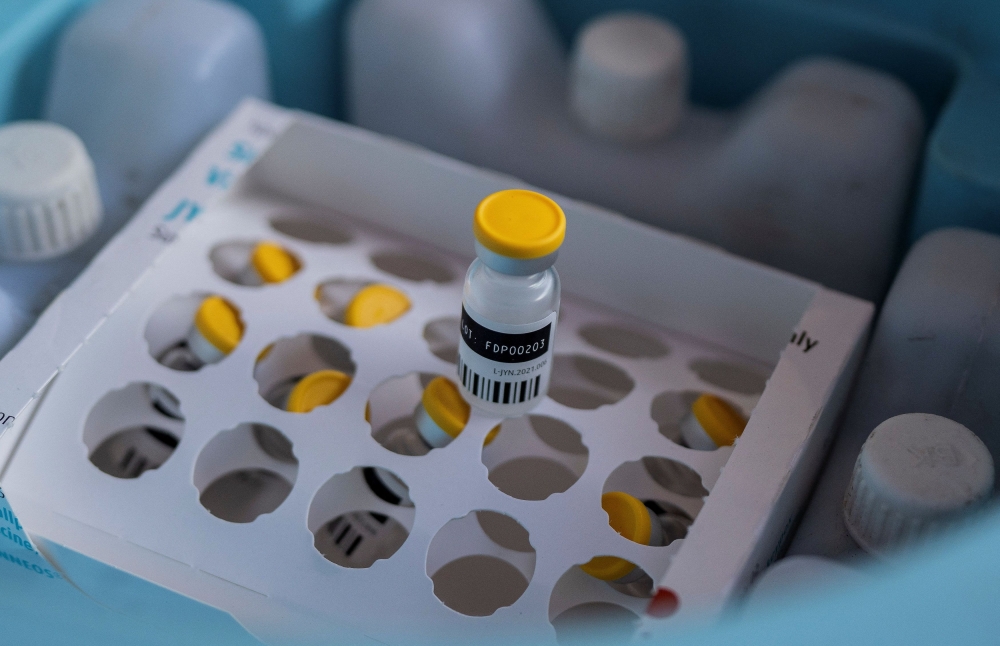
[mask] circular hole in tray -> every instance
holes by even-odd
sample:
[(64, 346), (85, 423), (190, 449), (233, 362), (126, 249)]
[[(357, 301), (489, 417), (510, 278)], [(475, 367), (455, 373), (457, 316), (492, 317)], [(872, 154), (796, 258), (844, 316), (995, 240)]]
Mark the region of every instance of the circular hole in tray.
[(603, 493), (622, 492), (641, 501), (657, 524), (654, 528), (653, 535), (659, 534), (661, 545), (665, 546), (678, 539), (684, 538), (704, 504), (704, 497), (708, 495), (697, 472), (677, 460), (656, 456), (647, 456), (637, 461), (627, 462), (619, 466), (609, 475), (604, 484)]
[(585, 355), (577, 354), (555, 354), (548, 396), (557, 402), (571, 408), (590, 410), (603, 406), (617, 403), (631, 392), (635, 385), (633, 379), (622, 369), (606, 361)]
[(389, 274), (403, 279), (417, 282), (430, 281), (437, 283), (449, 283), (455, 278), (452, 271), (447, 265), (423, 256), (408, 252), (392, 251), (380, 251), (371, 254), (371, 261), (377, 268)]
[(314, 296), (323, 314), (330, 319), (339, 323), (353, 327), (367, 328), (391, 323), (403, 316), (411, 309), (412, 303), (406, 293), (394, 286), (369, 280), (339, 278), (324, 281), (315, 288)]
[(462, 614), (472, 616), (490, 616), (500, 608), (512, 605), (526, 590), (534, 573), (536, 554), (531, 544), (527, 530), (511, 517), (494, 511), (476, 510), (463, 517), (448, 521), (433, 538), (427, 552), (426, 572), (433, 582), (435, 595), (444, 605)]
[(639, 566), (628, 572), (618, 581), (607, 581), (587, 573), (580, 565), (571, 566), (554, 585), (550, 598), (548, 613), (560, 644), (604, 644), (623, 643), (629, 641), (639, 624), (641, 616), (652, 595), (653, 581), (645, 571)]
[(556, 632), (557, 643), (568, 646), (590, 644), (612, 644), (629, 642), (639, 626), (640, 617), (633, 612), (617, 604), (605, 602), (586, 602), (568, 609), (550, 621)]
[(321, 335), (304, 333), (293, 337), (282, 338), (267, 346), (259, 353), (254, 369), (254, 379), (258, 382), (258, 393), (274, 407), (291, 412), (302, 413), (333, 403), (348, 388), (356, 370), (350, 350), (337, 340)]
[(551, 417), (539, 415), (529, 415), (505, 420), (487, 434), (482, 451), (482, 460), (488, 471), (489, 480), (503, 493), (522, 500), (544, 500), (553, 494), (567, 491), (583, 474), (587, 465), (589, 453), (578, 432), (565, 422)]
[(436, 378), (448, 379), (458, 392), (454, 380), (431, 373), (412, 372), (404, 375), (389, 378), (377, 386), (370, 394), (365, 411), (365, 419), (370, 424), (372, 438), (385, 448), (400, 455), (418, 456), (425, 455), (435, 448), (445, 446), (451, 441), (447, 438), (439, 435), (429, 435), (433, 440), (436, 436), (441, 441), (436, 443), (428, 442), (418, 428), (423, 408), (422, 402), (425, 389)]
[[(150, 355), (159, 363), (169, 368), (180, 371), (196, 371), (208, 364), (219, 362), (235, 349), (234, 340), (238, 343), (246, 329), (238, 307), (228, 299), (206, 292), (171, 297), (154, 311), (145, 326), (144, 336)], [(196, 320), (207, 321), (217, 335), (211, 342), (199, 329)]]
[(592, 346), (620, 356), (631, 358), (658, 358), (666, 356), (669, 352), (669, 347), (664, 343), (650, 334), (610, 324), (591, 323), (580, 328), (579, 334), (586, 342)]
[[(209, 258), (215, 273), (225, 280), (238, 285), (258, 287), (267, 284), (277, 284), (289, 279), (302, 268), (301, 260), (291, 251), (272, 241), (256, 240), (233, 240), (216, 245), (210, 252)], [(253, 262), (256, 256), (257, 263)]]
[(314, 546), (324, 558), (342, 567), (357, 568), (368, 568), (378, 560), (390, 558), (405, 543), (413, 524), (415, 510), (407, 485), (391, 471), (377, 467), (356, 467), (345, 473), (335, 475), (318, 490), (310, 506), (307, 524), (314, 537)]
[(341, 216), (330, 212), (315, 210), (292, 210), (273, 215), (270, 219), (270, 225), (276, 231), (292, 238), (308, 242), (336, 245), (348, 244), (353, 238), (347, 227), (337, 221)]
[(456, 317), (445, 317), (432, 320), (425, 325), (423, 335), (432, 354), (442, 360), (457, 365), (458, 359), (458, 350), (460, 338), (460, 319)]
[(217, 518), (236, 523), (248, 523), (278, 508), (291, 492), (298, 474), (298, 460), (294, 454), (291, 442), (278, 430), (268, 425), (256, 423), (243, 423), (232, 429), (220, 432), (205, 445), (195, 462), (194, 483), (199, 491), (201, 505)]
[(84, 425), (83, 440), (88, 449), (90, 461), (104, 473), (122, 479), (136, 478), (146, 471), (158, 469), (173, 453), (184, 433), (184, 419), (178, 398), (161, 386), (149, 383), (132, 383), (122, 389), (110, 392), (101, 398), (90, 411)]
[(689, 364), (689, 368), (704, 382), (732, 392), (749, 395), (759, 394), (764, 391), (768, 377), (755, 369), (725, 361), (710, 359), (695, 359)]
[[(703, 393), (698, 391), (685, 390), (683, 391), (666, 391), (658, 394), (652, 401), (650, 412), (651, 418), (657, 423), (659, 431), (666, 438), (679, 445), (700, 450), (713, 450), (717, 448), (714, 444), (706, 443), (694, 446), (685, 439), (682, 428), (684, 424), (690, 424), (695, 421), (692, 411), (692, 406)], [(746, 417), (739, 405), (725, 398), (720, 398), (735, 409)]]

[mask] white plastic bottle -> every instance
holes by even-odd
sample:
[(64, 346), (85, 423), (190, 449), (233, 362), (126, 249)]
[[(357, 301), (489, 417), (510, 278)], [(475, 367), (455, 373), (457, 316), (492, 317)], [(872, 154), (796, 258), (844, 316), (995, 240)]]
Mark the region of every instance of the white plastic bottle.
[(464, 283), (458, 373), (462, 394), (472, 405), (488, 414), (504, 417), (519, 416), (534, 408), (547, 392), (552, 365), (552, 348), (560, 301), (560, 281), (553, 265), (565, 236), (566, 220), (561, 208), (550, 198), (532, 191), (513, 189), (491, 194), (478, 205), (474, 219), (477, 258), (470, 266)]
[(237, 6), (215, 0), (103, 0), (86, 9), (62, 34), (54, 62), (46, 103), (46, 118), (70, 128), (82, 139), (93, 157), (108, 216), (99, 237), (109, 238), (208, 131), (247, 96), (270, 98), (268, 63), (263, 37), (253, 17)]
[[(1000, 318), (997, 314), (997, 295), (1000, 291), (1000, 236), (957, 228), (937, 230), (923, 237), (910, 250), (885, 301), (841, 427), (789, 549), (789, 555), (820, 555), (848, 561), (864, 556), (858, 540), (876, 551), (885, 551), (893, 544), (909, 542), (908, 533), (932, 520), (939, 527), (956, 516), (953, 512), (977, 508), (983, 491), (996, 490), (983, 456), (975, 464), (969, 456), (988, 451), (994, 465), (1000, 461), (1000, 440), (996, 420), (1000, 419)], [(890, 461), (922, 454), (932, 460), (908, 475)], [(861, 505), (852, 490), (857, 490), (859, 476), (878, 503)], [(887, 429), (896, 434), (904, 424), (911, 436), (885, 444)], [(961, 469), (947, 475), (949, 484), (942, 485), (941, 471), (949, 471), (957, 456), (962, 456)], [(896, 526), (892, 538), (877, 526), (894, 518), (886, 527)], [(957, 497), (941, 496), (951, 487), (961, 488)], [(932, 441), (919, 438), (934, 429), (939, 437)], [(863, 507), (878, 510), (870, 517), (856, 512)], [(921, 481), (915, 496), (911, 481), (916, 476)]]
[(719, 245), (730, 251), (865, 298), (880, 299), (889, 280), (912, 177), (920, 156), (924, 124), (919, 103), (908, 87), (887, 73), (834, 58), (815, 58), (794, 62), (735, 110), (695, 105), (688, 102), (688, 56), (682, 33), (654, 15), (629, 12), (600, 15), (579, 30), (569, 51), (548, 21), (540, 0), (423, 0), (359, 0), (350, 7), (347, 28), (347, 110), (349, 120), (365, 128), (413, 142), (464, 161), (499, 170), (546, 189), (614, 209), (631, 218)]

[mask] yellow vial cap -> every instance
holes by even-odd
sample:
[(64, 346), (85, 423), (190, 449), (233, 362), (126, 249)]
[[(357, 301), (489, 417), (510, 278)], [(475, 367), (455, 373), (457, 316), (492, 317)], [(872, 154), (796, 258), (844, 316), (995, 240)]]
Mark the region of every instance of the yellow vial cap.
[(565, 238), (566, 220), (562, 209), (551, 199), (539, 193), (521, 189), (511, 189), (495, 193), (482, 200), (476, 208), (473, 225), (474, 234), (479, 243), (488, 250), (505, 257), (524, 260), (544, 257), (558, 250)]
[(470, 406), (462, 397), (457, 387), (447, 378), (439, 376), (433, 379), (424, 390), (422, 398), (422, 405), (430, 418), (440, 429), (453, 438), (457, 437), (467, 424), (471, 410)]
[(487, 434), (484, 439), (484, 447), (489, 445), (495, 440), (499, 433), (501, 429), (501, 424), (496, 424)]
[(252, 250), (250, 260), (253, 267), (264, 283), (279, 283), (288, 279), (297, 272), (300, 267), (298, 262), (292, 254), (276, 243), (265, 241), (257, 244)]
[[(648, 545), (652, 534), (652, 525), (648, 510), (640, 500), (624, 492), (616, 491), (602, 494), (602, 507), (608, 515), (610, 527), (625, 538), (644, 545)], [(580, 566), (588, 574), (604, 581), (614, 581), (630, 573), (636, 566), (632, 563), (619, 557), (607, 556), (599, 556)]]
[(712, 441), (719, 447), (732, 445), (745, 429), (747, 421), (738, 410), (722, 398), (705, 392), (697, 398), (692, 406), (692, 412), (699, 424)]
[(329, 369), (314, 372), (307, 375), (300, 380), (290, 392), (285, 407), (288, 412), (301, 413), (307, 413), (320, 406), (328, 405), (337, 399), (348, 387), (352, 380), (351, 376), (336, 370)]
[(194, 323), (195, 327), (202, 337), (218, 350), (227, 355), (233, 351), (239, 343), (243, 335), (244, 327), (236, 308), (220, 296), (213, 295), (204, 299), (195, 314)]
[(344, 312), (344, 324), (354, 327), (366, 328), (394, 321), (410, 309), (411, 303), (405, 293), (391, 286), (383, 284), (373, 284), (360, 289), (348, 304)]

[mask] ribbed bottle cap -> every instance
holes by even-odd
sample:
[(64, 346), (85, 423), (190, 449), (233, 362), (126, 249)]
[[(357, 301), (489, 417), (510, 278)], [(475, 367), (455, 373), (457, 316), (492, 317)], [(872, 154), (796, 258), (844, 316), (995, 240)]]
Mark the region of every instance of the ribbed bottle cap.
[(865, 443), (859, 456), (844, 500), (844, 517), (848, 531), (858, 544), (868, 552), (878, 554), (894, 546), (906, 544), (955, 521), (963, 514), (984, 503), (993, 491), (994, 466), (991, 454), (979, 438), (963, 425), (943, 417), (913, 412), (890, 418), (875, 428)]
[(593, 21), (583, 29), (574, 46), (571, 65), (570, 104), (578, 121), (596, 135), (617, 141), (638, 143), (653, 140), (664, 135), (673, 128), (681, 116), (686, 102), (688, 72), (687, 49), (683, 35), (669, 24), (653, 16), (636, 13), (618, 13), (604, 16)]
[(90, 237), (100, 223), (102, 208), (93, 165), (80, 139), (66, 128), (48, 122), (16, 122), (0, 128), (0, 258), (7, 260), (41, 260), (61, 255), (77, 247)]

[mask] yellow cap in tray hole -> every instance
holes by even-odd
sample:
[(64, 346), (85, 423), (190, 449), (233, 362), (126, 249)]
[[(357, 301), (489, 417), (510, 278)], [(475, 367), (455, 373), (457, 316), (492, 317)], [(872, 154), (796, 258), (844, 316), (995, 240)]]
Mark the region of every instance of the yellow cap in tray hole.
[(264, 283), (278, 283), (286, 281), (299, 270), (300, 264), (292, 254), (274, 242), (264, 241), (255, 245), (251, 253), (250, 261), (254, 269)]
[(692, 415), (706, 435), (719, 447), (732, 445), (742, 434), (747, 424), (747, 420), (735, 407), (725, 400), (715, 395), (706, 393), (699, 396), (692, 405)]
[(520, 189), (510, 189), (491, 194), (481, 201), (474, 214), (473, 231), (477, 241), (488, 250), (505, 257), (519, 259), (531, 259), (544, 257), (557, 251), (565, 238), (566, 218), (561, 208), (551, 199), (537, 192)]
[(244, 325), (240, 319), (238, 310), (221, 296), (213, 295), (204, 299), (195, 314), (194, 325), (198, 333), (210, 344), (222, 354), (227, 355), (233, 351), (241, 340), (244, 330)]
[(487, 434), (484, 439), (484, 447), (489, 446), (496, 438), (498, 436), (501, 429), (501, 424), (496, 424)]
[(394, 321), (408, 311), (411, 306), (411, 302), (405, 293), (391, 286), (384, 284), (373, 284), (360, 289), (348, 304), (344, 312), (344, 324), (354, 327), (366, 328)]
[(289, 393), (285, 407), (288, 412), (305, 413), (312, 411), (316, 407), (328, 405), (337, 399), (350, 385), (352, 379), (349, 375), (336, 370), (328, 369), (314, 372), (307, 375), (300, 380)]
[(422, 406), (429, 416), (440, 429), (453, 438), (458, 436), (465, 427), (469, 419), (471, 410), (470, 406), (462, 397), (456, 385), (447, 378), (438, 376), (429, 382), (422, 395)]
[[(624, 492), (617, 491), (602, 494), (602, 507), (608, 515), (610, 527), (627, 539), (645, 545), (649, 544), (652, 533), (652, 520), (646, 506), (638, 499)], [(610, 556), (597, 556), (579, 567), (588, 574), (596, 578), (607, 581), (615, 581), (629, 574), (636, 566), (623, 558)]]

